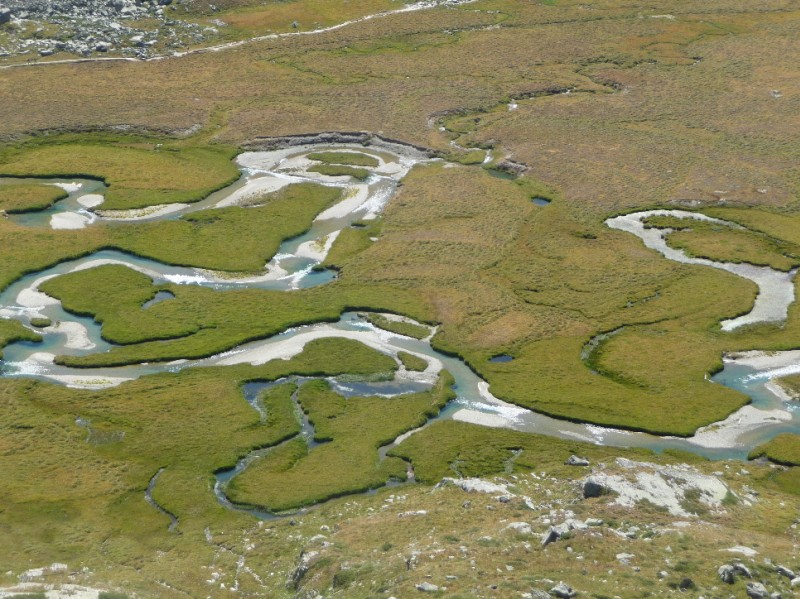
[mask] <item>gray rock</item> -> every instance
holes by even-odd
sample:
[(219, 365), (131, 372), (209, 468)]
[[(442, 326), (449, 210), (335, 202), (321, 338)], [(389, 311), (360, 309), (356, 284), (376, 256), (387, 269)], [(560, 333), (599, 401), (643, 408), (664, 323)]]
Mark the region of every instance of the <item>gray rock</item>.
[(752, 578), (752, 574), (749, 568), (739, 561), (733, 564), (734, 570), (738, 573), (748, 578)]
[(108, 42), (104, 41), (101, 41), (96, 44), (95, 49), (99, 52), (107, 52), (112, 49), (112, 44)]
[(554, 527), (551, 527), (548, 532), (543, 535), (541, 545), (543, 548), (550, 544), (555, 542), (559, 540), (561, 536), (560, 532)]
[(793, 588), (794, 587), (800, 586), (800, 577), (793, 578), (790, 584)]
[(320, 554), (316, 551), (304, 552), (301, 552), (299, 561), (295, 569), (287, 582), (287, 587), (291, 589), (297, 590), (299, 587), (303, 579)]
[(588, 498), (599, 497), (608, 493), (608, 489), (600, 482), (589, 476), (584, 482), (583, 487), (583, 494), (584, 498)]
[(573, 454), (566, 460), (565, 465), (578, 466), (589, 466), (590, 463), (588, 459), (584, 458), (578, 456)]
[(576, 596), (577, 592), (571, 587), (563, 582), (560, 582), (550, 590), (550, 594), (561, 599), (570, 599)]
[(423, 592), (436, 592), (440, 590), (438, 586), (428, 582), (422, 582), (424, 583), (417, 584), (416, 587), (417, 590)]
[(770, 599), (782, 599), (782, 595), (781, 593), (776, 591), (777, 592), (773, 592), (770, 596)]
[(531, 591), (530, 596), (531, 594), (531, 599), (550, 599), (551, 595), (548, 593), (544, 591), (536, 589), (535, 589)]
[(770, 595), (764, 585), (758, 582), (748, 582), (746, 586), (746, 590), (747, 596), (753, 599), (769, 599)]
[(10, 22), (12, 14), (10, 9), (6, 8), (7, 7), (0, 6), (0, 25)]
[(777, 573), (790, 579), (794, 579), (796, 576), (794, 572), (788, 568), (779, 564), (776, 568)]
[(585, 520), (585, 522), (586, 526), (591, 527), (596, 527), (601, 526), (605, 523), (602, 519), (594, 518), (589, 518)]
[(718, 575), (721, 581), (728, 584), (733, 584), (735, 581), (735, 569), (730, 565), (723, 565), (718, 568)]

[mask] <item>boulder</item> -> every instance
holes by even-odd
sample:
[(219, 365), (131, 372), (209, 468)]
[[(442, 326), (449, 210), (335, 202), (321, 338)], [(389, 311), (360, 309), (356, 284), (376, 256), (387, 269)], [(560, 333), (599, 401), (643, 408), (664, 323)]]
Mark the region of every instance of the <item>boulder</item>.
[(746, 592), (747, 596), (753, 599), (769, 599), (770, 595), (764, 585), (758, 582), (748, 582), (746, 586)]
[(561, 536), (560, 532), (554, 527), (551, 527), (548, 532), (543, 535), (541, 545), (543, 548), (550, 544), (555, 542), (559, 540)]
[(733, 566), (729, 565), (723, 565), (718, 568), (718, 575), (721, 581), (728, 584), (733, 584), (735, 581), (735, 570)]
[(776, 568), (777, 573), (790, 579), (791, 580), (796, 577), (795, 573), (790, 569), (779, 564)]
[(6, 8), (7, 7), (0, 6), (0, 25), (10, 22), (12, 15), (10, 9)]
[(550, 590), (550, 594), (561, 599), (570, 599), (576, 596), (577, 592), (571, 587), (563, 582), (560, 582)]
[(752, 578), (752, 574), (748, 567), (743, 564), (742, 562), (737, 562), (733, 564), (734, 571), (748, 578)]
[(416, 587), (417, 590), (423, 592), (438, 592), (439, 588), (438, 586), (428, 582), (422, 582), (424, 583), (417, 584)]
[(565, 465), (578, 466), (589, 466), (590, 463), (588, 459), (584, 458), (578, 456), (573, 454), (566, 460)]

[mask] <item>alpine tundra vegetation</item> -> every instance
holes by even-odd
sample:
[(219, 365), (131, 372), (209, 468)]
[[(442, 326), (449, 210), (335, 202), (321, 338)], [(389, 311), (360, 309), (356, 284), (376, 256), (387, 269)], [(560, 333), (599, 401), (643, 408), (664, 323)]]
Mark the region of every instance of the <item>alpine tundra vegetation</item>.
[(790, 0), (679, 2), (536, 0), (83, 0), (0, 0), (0, 477), (0, 597), (170, 598), (591, 597), (790, 597), (800, 588), (800, 313), (796, 275), (800, 264), (800, 6)]

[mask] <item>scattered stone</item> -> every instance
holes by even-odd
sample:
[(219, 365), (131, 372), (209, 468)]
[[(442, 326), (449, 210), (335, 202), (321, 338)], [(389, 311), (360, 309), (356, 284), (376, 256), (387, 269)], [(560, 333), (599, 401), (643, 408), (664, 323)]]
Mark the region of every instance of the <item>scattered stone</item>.
[(662, 571), (659, 571), (658, 576), (659, 579), (666, 579), (669, 575), (667, 571)]
[(398, 514), (398, 518), (403, 518), (417, 516), (423, 516), (427, 515), (427, 511), (425, 510), (413, 510), (415, 511), (411, 511), (403, 512)]
[(747, 596), (753, 599), (769, 599), (770, 596), (765, 586), (758, 582), (748, 582), (746, 586), (746, 590)]
[(721, 581), (728, 584), (733, 584), (735, 581), (735, 570), (733, 566), (729, 565), (723, 565), (718, 568), (718, 575)]
[(561, 599), (570, 599), (576, 596), (577, 592), (571, 587), (563, 582), (560, 582), (550, 590), (550, 594)]
[(530, 592), (531, 599), (550, 599), (551, 595), (548, 593), (544, 591), (536, 589), (535, 589)]
[(738, 573), (748, 578), (752, 578), (752, 574), (749, 568), (739, 561), (733, 564), (734, 570)]
[(171, 3), (162, 0), (3, 0), (0, 10), (0, 25), (17, 18), (31, 25), (14, 29), (5, 41), (0, 53), (7, 55), (30, 55), (59, 51), (87, 57), (95, 53), (104, 53), (116, 50), (129, 57), (150, 58), (159, 53), (153, 46), (160, 43), (174, 49), (203, 42), (216, 36), (217, 31), (210, 31), (202, 24), (166, 18), (162, 6)]
[(559, 540), (561, 536), (560, 532), (554, 527), (551, 527), (548, 532), (543, 535), (541, 545), (543, 548), (550, 544), (555, 542)]
[(589, 466), (590, 464), (589, 460), (578, 456), (573, 454), (566, 460), (565, 465), (578, 466)]
[(797, 578), (792, 579), (790, 584), (793, 588), (794, 587), (800, 586), (800, 577), (795, 577)]
[(589, 518), (585, 520), (585, 523), (587, 527), (596, 527), (601, 526), (605, 523), (602, 519), (594, 518)]
[(417, 590), (423, 592), (437, 592), (440, 590), (438, 586), (428, 582), (422, 582), (424, 583), (417, 584), (416, 587)]
[(532, 530), (530, 524), (525, 522), (512, 522), (506, 526), (506, 530), (511, 530), (519, 534), (526, 535), (532, 535)]
[(616, 555), (616, 559), (621, 563), (625, 565), (630, 565), (630, 560), (634, 558), (635, 556), (634, 554), (624, 553), (620, 553)]
[(782, 595), (781, 593), (776, 591), (777, 592), (773, 592), (770, 596), (770, 599), (782, 599)]
[(788, 568), (779, 564), (776, 568), (777, 573), (790, 579), (794, 579), (796, 576), (794, 572)]

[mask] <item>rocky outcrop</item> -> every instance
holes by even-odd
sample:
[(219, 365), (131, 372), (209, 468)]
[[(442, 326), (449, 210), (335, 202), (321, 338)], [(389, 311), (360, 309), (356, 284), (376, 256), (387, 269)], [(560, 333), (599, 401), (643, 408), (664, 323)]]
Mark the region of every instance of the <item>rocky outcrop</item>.
[[(21, 55), (37, 53), (42, 57), (61, 52), (87, 57), (97, 53), (107, 53), (115, 49), (127, 57), (147, 58), (166, 50), (170, 52), (214, 38), (219, 31), (174, 18), (169, 2), (152, 0), (5, 0), (5, 6), (0, 6), (0, 25), (15, 20), (21, 23), (33, 23), (39, 27), (19, 27), (11, 30), (13, 34), (5, 47), (8, 54)], [(41, 35), (43, 30), (48, 32), (49, 37)]]
[(287, 588), (294, 590), (298, 589), (307, 573), (320, 556), (319, 552), (313, 551), (306, 552), (302, 552), (295, 568), (292, 572), (287, 583)]
[(612, 474), (601, 471), (595, 472), (583, 481), (583, 497), (598, 497), (603, 494), (612, 493), (616, 496), (613, 502), (630, 508), (642, 501), (647, 501), (654, 505), (666, 508), (674, 516), (688, 516), (692, 514), (692, 503), (696, 501), (708, 508), (719, 508), (730, 491), (726, 485), (717, 477), (700, 473), (694, 468), (685, 464), (666, 466), (645, 462), (638, 462), (618, 457), (616, 463), (621, 469), (620, 473)]

